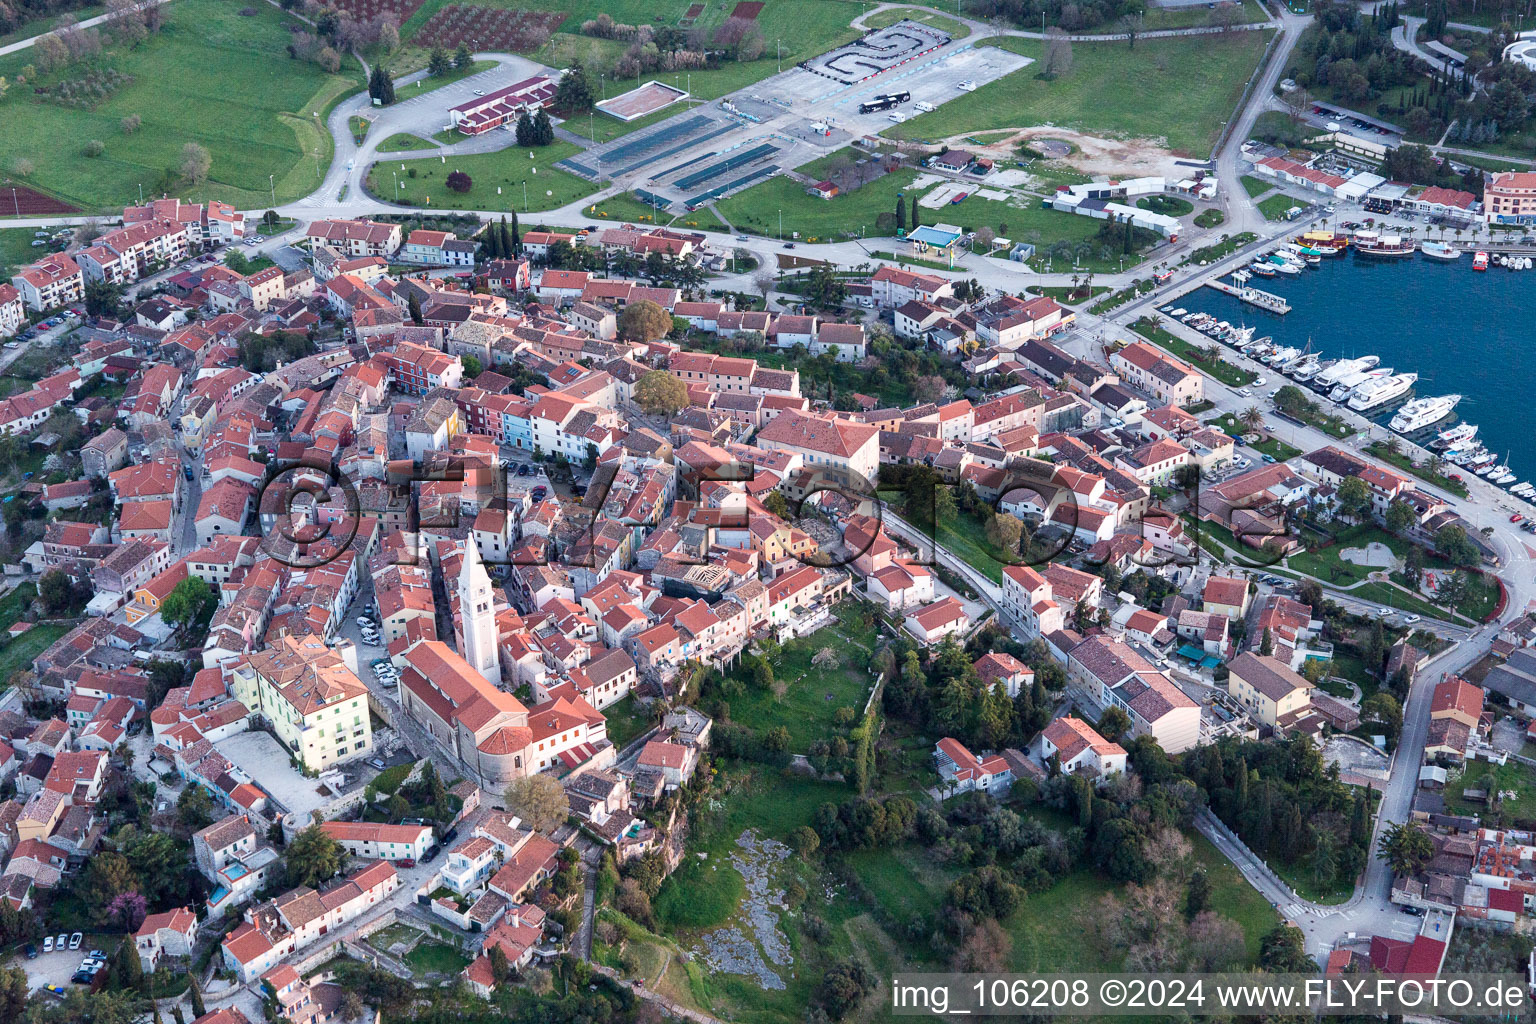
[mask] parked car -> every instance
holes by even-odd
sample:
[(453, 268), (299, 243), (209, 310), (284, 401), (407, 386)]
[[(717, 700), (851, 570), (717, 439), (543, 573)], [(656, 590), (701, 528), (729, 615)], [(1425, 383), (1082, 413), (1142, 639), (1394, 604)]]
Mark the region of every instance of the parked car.
[(547, 494), (547, 488), (541, 485), (535, 487), (531, 492), (531, 496), (534, 501), (541, 501)]
[(53, 952), (54, 946), (54, 940), (52, 936), (45, 937), (44, 943), (43, 952), (48, 953)]
[(39, 954), (36, 944), (28, 942), (25, 947), (25, 954), (27, 959), (36, 959)]
[(61, 951), (65, 950), (67, 945), (68, 939), (67, 933), (60, 933), (55, 940), (55, 946), (56, 950)]
[(83, 940), (83, 933), (77, 931), (69, 938), (69, 950), (74, 951), (79, 949)]
[(416, 866), (416, 862), (414, 858), (403, 858), (396, 862), (397, 866), (403, 868), (413, 868)]

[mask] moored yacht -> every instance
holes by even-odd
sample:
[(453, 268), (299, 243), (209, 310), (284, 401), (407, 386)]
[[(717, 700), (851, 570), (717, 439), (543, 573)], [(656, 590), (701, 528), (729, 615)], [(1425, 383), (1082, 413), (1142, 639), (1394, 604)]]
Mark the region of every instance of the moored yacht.
[(1417, 373), (1402, 373), (1370, 380), (1355, 388), (1348, 401), (1349, 407), (1355, 411), (1362, 412), (1379, 407), (1400, 397), (1409, 391), (1418, 378)]
[(1407, 403), (1398, 411), (1389, 424), (1391, 429), (1403, 433), (1411, 433), (1428, 427), (1438, 422), (1448, 415), (1460, 401), (1462, 396), (1458, 394), (1418, 398)]

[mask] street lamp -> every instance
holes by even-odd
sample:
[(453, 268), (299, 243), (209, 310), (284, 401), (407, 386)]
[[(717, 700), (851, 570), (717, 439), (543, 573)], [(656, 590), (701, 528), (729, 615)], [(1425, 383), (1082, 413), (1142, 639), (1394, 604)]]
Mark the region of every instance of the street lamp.
[(276, 207), (275, 192), (275, 174), (269, 174), (269, 187), (271, 190), (273, 206)]
[(779, 240), (783, 242), (782, 208), (778, 210), (779, 221)]
[(526, 214), (528, 211), (527, 186), (527, 180), (523, 178), (522, 182), (524, 202), (524, 213)]

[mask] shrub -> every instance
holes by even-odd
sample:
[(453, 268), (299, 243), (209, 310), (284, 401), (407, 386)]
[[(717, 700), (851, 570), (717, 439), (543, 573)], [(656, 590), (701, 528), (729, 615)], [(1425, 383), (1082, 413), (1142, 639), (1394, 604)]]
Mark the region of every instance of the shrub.
[(469, 192), (472, 187), (472, 179), (467, 173), (456, 170), (448, 175), (446, 181), (447, 187), (451, 190), (461, 194)]
[(84, 155), (88, 158), (95, 158), (101, 156), (104, 152), (105, 148), (104, 143), (99, 140), (93, 139), (85, 144), (83, 151)]

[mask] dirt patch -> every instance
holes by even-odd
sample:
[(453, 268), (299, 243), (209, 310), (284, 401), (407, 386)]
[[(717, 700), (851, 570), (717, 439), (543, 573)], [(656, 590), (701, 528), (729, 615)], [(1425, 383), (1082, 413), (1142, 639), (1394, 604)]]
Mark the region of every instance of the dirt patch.
[(731, 13), (730, 18), (740, 18), (748, 20), (755, 20), (759, 15), (765, 4), (759, 0), (743, 0), (735, 5)]
[(551, 12), (497, 9), (475, 6), (449, 5), (436, 12), (421, 29), (415, 41), (421, 44), (453, 49), (461, 42), (467, 42), (474, 50), (529, 53), (541, 48), (567, 16), (566, 12)]
[(1017, 145), (1027, 143), (1036, 150), (1050, 154), (1046, 147), (1065, 152), (1058, 161), (1085, 173), (1094, 175), (1182, 177), (1188, 171), (1177, 163), (1177, 158), (1162, 139), (1123, 139), (1103, 138), (1048, 125), (1017, 129), (1006, 129), (957, 135), (942, 142), (1006, 162), (1017, 159)]
[(826, 265), (827, 261), (781, 253), (776, 253), (779, 269), (794, 269)]
[(0, 188), (0, 217), (74, 213), (79, 212), (79, 208), (23, 185), (6, 182)]
[(703, 14), (705, 9), (705, 5), (701, 3), (695, 3), (690, 5), (684, 15), (684, 19), (691, 22)]

